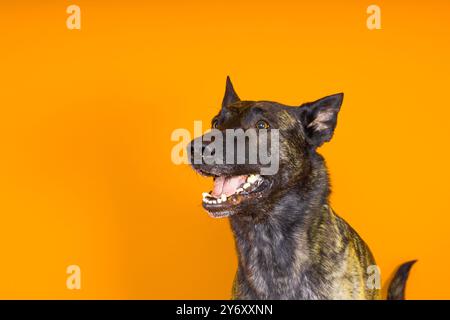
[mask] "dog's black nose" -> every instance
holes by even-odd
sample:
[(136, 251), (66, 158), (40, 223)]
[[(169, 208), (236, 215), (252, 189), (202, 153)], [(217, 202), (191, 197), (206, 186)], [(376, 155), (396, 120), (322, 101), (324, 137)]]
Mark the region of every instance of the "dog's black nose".
[(194, 163), (194, 160), (198, 160), (195, 162), (201, 161), (205, 155), (206, 154), (209, 156), (213, 156), (215, 155), (215, 151), (214, 149), (210, 150), (209, 151), (208, 146), (211, 142), (205, 141), (200, 137), (190, 142), (187, 149), (188, 149), (189, 157), (191, 161), (191, 163)]
[(196, 142), (198, 143), (191, 142), (190, 145), (190, 151), (191, 155), (203, 155), (204, 151), (207, 146), (203, 141), (201, 142)]

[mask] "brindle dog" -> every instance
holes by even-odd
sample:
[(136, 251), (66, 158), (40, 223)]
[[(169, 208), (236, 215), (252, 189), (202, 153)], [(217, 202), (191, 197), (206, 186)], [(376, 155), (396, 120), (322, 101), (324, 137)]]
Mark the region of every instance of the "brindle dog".
[[(235, 91), (228, 77), (221, 111), (213, 118), (212, 127), (224, 132), (227, 129), (255, 129), (279, 130), (279, 168), (277, 173), (272, 175), (259, 175), (260, 164), (209, 164), (205, 161), (195, 164), (193, 160), (195, 156), (203, 157), (205, 150), (211, 144), (200, 137), (198, 142), (201, 148), (196, 148), (193, 140), (188, 147), (193, 168), (200, 174), (214, 178), (213, 192), (204, 194), (203, 207), (214, 217), (229, 217), (238, 253), (238, 268), (233, 287), (233, 298), (238, 299), (381, 299), (380, 290), (370, 285), (368, 267), (376, 264), (372, 254), (366, 244), (351, 226), (333, 212), (329, 204), (330, 187), (328, 174), (324, 159), (315, 149), (332, 138), (343, 99), (343, 93), (333, 95), (296, 107), (291, 107), (270, 101), (241, 101)], [(403, 299), (406, 280), (414, 260), (402, 265), (395, 274), (388, 291), (388, 299)]]

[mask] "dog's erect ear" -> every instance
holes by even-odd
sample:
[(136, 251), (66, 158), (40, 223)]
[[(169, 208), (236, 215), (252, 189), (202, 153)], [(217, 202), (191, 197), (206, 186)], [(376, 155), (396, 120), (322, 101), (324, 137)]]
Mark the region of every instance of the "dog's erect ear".
[(343, 100), (343, 93), (338, 93), (340, 94), (331, 95), (318, 100), (314, 102), (306, 103), (298, 108), (300, 120), (304, 127), (307, 140), (312, 146), (317, 147), (321, 146), (325, 142), (330, 141), (337, 123), (337, 116)]
[(240, 99), (236, 93), (234, 89), (230, 79), (228, 75), (227, 77), (226, 84), (226, 89), (224, 97), (222, 103), (222, 108), (224, 108), (235, 102), (240, 101)]

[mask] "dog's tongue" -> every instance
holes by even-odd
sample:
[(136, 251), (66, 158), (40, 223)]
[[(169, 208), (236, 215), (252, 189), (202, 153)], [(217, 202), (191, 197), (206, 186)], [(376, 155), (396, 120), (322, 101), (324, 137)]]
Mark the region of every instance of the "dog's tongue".
[(218, 177), (214, 180), (214, 187), (211, 195), (217, 198), (221, 196), (221, 194), (225, 194), (227, 196), (234, 194), (239, 186), (246, 182), (247, 175), (244, 175), (240, 176), (226, 177), (222, 176)]

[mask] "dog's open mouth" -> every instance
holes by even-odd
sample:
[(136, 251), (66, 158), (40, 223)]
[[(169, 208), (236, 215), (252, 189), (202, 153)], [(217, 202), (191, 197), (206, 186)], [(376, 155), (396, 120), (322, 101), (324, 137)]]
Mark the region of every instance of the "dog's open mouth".
[(257, 174), (250, 174), (252, 175), (226, 176), (221, 176), (215, 177), (213, 190), (209, 193), (204, 192), (202, 195), (203, 197), (203, 206), (210, 214), (212, 216), (217, 218), (222, 217), (226, 217), (230, 215), (234, 212), (233, 208), (234, 208), (242, 203), (253, 201), (263, 196), (270, 184), (268, 180), (262, 176)]

